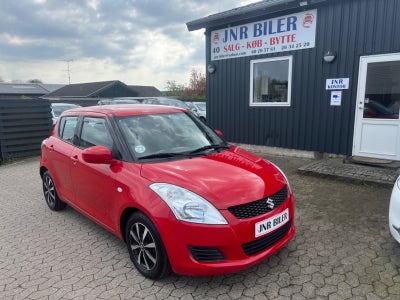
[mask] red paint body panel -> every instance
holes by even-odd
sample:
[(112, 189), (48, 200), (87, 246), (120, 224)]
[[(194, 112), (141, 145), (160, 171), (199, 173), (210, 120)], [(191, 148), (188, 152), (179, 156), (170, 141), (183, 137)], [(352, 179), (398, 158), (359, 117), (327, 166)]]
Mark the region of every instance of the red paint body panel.
[[(117, 164), (93, 164), (85, 162), (82, 156), (83, 150), (61, 140), (57, 135), (58, 123), (51, 136), (44, 143), (42, 147), (41, 167), (47, 169), (52, 176), (61, 199), (85, 215), (122, 239), (123, 235), (120, 229), (122, 212), (127, 209), (132, 208), (140, 210), (152, 220), (162, 237), (172, 269), (177, 273), (191, 275), (210, 275), (235, 272), (255, 264), (270, 256), (288, 243), (295, 233), (294, 218), (294, 198), (284, 175), (272, 164), (256, 155), (235, 146), (220, 152), (188, 158), (145, 163), (122, 161)], [(214, 205), (227, 221), (227, 225), (207, 225), (185, 222), (177, 220), (169, 207), (149, 186), (155, 182), (172, 184), (194, 192)], [(284, 211), (289, 210), (290, 229), (285, 236), (269, 248), (251, 256), (247, 256), (242, 249), (242, 244), (256, 240), (255, 233), (256, 223), (266, 220)], [(288, 189), (288, 198), (282, 205), (263, 215), (246, 219), (238, 219), (228, 211), (229, 207), (247, 203), (265, 198), (281, 190), (286, 185)], [(78, 114), (91, 115), (102, 114), (108, 118), (115, 116), (128, 116), (133, 114), (168, 113), (185, 111), (177, 108), (165, 107), (142, 106), (135, 108), (122, 106), (105, 106), (72, 110), (62, 115), (70, 115)], [(218, 248), (225, 255), (226, 260), (222, 262), (201, 262), (194, 260), (189, 251), (189, 246)]]
[[(203, 225), (181, 222), (173, 219), (173, 215), (163, 218), (157, 218), (156, 223), (163, 237), (165, 237), (164, 241), (170, 260), (172, 268), (176, 273), (190, 275), (199, 275), (204, 276), (236, 272), (243, 269), (251, 266), (265, 259), (273, 254), (280, 249), (291, 240), (295, 233), (294, 218), (294, 209), (293, 195), (292, 194), (285, 205), (269, 214), (246, 220), (237, 220), (227, 211), (222, 211), (230, 225)], [(266, 250), (252, 256), (248, 256), (243, 252), (241, 244), (255, 240), (254, 233), (254, 225), (258, 222), (266, 219), (282, 211), (288, 207), (290, 212), (291, 228), (284, 238)], [(188, 246), (199, 246), (219, 248), (225, 255), (227, 260), (223, 262), (213, 262), (209, 263), (199, 262), (193, 259), (189, 254)]]
[(226, 209), (227, 207), (261, 199), (278, 191), (285, 185), (285, 179), (277, 169), (271, 164), (260, 158), (252, 160), (237, 153), (248, 154), (245, 150), (235, 147), (223, 152), (201, 157), (183, 160), (143, 165), (142, 176), (153, 182), (161, 182), (172, 183), (192, 191), (198, 194), (209, 201), (219, 209)]

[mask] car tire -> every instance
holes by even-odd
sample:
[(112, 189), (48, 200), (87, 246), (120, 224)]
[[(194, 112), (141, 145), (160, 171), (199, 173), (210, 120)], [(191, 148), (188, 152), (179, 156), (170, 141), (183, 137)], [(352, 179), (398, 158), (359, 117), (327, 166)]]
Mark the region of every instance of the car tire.
[(125, 234), (126, 242), (131, 260), (140, 273), (144, 276), (153, 280), (165, 277), (171, 273), (171, 269), (164, 245), (156, 227), (147, 216), (140, 212), (132, 214), (127, 223)]
[(43, 192), (45, 200), (49, 208), (54, 211), (58, 211), (62, 210), (66, 207), (66, 203), (62, 201), (59, 197), (53, 180), (49, 172), (47, 171), (42, 175), (42, 180)]

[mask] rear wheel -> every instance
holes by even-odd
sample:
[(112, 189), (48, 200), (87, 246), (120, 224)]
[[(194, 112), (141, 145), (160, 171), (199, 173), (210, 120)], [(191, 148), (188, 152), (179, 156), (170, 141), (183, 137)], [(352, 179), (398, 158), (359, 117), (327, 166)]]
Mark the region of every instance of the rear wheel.
[(66, 205), (63, 201), (62, 202), (58, 196), (54, 182), (49, 172), (47, 170), (43, 175), (42, 177), (43, 193), (47, 204), (50, 209), (54, 211), (58, 211), (63, 209), (67, 206)]
[(168, 258), (161, 238), (155, 226), (147, 216), (140, 212), (135, 212), (129, 219), (125, 232), (125, 236), (129, 254), (132, 261), (140, 273), (146, 277), (152, 279), (160, 279), (170, 274), (171, 270)]

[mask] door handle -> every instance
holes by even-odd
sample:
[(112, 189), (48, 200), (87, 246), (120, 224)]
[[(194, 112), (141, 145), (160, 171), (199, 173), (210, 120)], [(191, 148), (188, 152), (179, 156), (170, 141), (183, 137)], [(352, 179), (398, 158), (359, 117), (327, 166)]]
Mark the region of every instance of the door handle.
[(74, 165), (75, 164), (78, 162), (78, 156), (76, 155), (71, 156), (70, 158)]

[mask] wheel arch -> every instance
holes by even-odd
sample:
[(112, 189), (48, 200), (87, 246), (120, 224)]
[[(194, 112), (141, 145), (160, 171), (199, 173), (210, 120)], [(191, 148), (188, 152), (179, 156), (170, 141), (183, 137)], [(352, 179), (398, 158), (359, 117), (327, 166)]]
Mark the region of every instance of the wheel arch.
[(39, 172), (40, 170), (40, 177), (43, 178), (43, 174), (47, 171), (49, 170), (45, 167), (43, 166), (41, 166)]
[(126, 208), (125, 208), (121, 215), (120, 220), (120, 233), (124, 241), (125, 242), (126, 242), (125, 231), (127, 223), (131, 215), (136, 212), (141, 212), (146, 215), (144, 212), (137, 208), (133, 207), (128, 207)]

